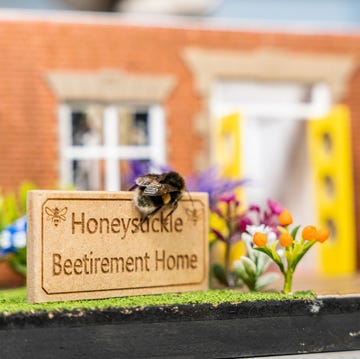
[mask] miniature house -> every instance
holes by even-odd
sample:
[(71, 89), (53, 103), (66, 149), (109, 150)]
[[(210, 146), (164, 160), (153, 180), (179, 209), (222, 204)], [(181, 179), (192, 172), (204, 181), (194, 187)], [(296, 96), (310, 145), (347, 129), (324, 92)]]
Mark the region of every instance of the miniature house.
[(359, 36), (351, 34), (291, 33), (218, 28), (208, 25), (182, 24), (147, 26), (106, 15), (62, 15), (41, 18), (35, 14), (19, 17), (3, 16), (0, 20), (0, 131), (1, 135), (0, 185), (5, 191), (15, 189), (23, 180), (30, 180), (40, 188), (71, 187), (88, 190), (121, 190), (128, 160), (150, 161), (168, 165), (185, 175), (201, 171), (213, 164), (220, 164), (225, 176), (250, 178), (251, 184), (244, 189), (246, 201), (261, 203), (269, 197), (284, 203), (304, 225), (316, 219), (331, 230), (333, 239), (322, 250), (321, 270), (329, 274), (354, 272), (359, 261), (356, 256), (356, 243), (360, 241), (360, 227), (355, 227), (360, 211), (360, 156), (356, 137), (360, 128), (360, 110), (357, 99), (360, 88), (359, 66), (356, 59), (360, 52)]

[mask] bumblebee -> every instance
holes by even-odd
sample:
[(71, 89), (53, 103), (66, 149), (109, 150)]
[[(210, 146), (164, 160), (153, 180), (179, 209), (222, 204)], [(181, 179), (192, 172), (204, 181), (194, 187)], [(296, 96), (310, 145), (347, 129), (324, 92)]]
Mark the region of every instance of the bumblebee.
[(143, 216), (141, 223), (159, 211), (166, 207), (172, 207), (166, 218), (170, 216), (176, 209), (178, 205), (178, 202), (181, 198), (186, 186), (183, 177), (176, 172), (171, 171), (163, 174), (148, 174), (139, 177), (135, 180), (135, 184), (128, 190), (135, 190), (133, 199), (136, 207)]

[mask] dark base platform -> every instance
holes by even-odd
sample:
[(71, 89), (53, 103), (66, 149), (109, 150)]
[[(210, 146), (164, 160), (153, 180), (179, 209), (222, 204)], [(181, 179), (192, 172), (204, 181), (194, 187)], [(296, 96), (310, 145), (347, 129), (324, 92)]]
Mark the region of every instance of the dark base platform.
[(15, 358), (190, 358), (236, 358), (267, 355), (356, 350), (360, 349), (360, 296), (318, 298), (317, 300), (266, 301), (232, 304), (226, 303), (216, 306), (203, 304), (140, 308), (73, 311), (6, 314), (0, 314), (0, 359)]

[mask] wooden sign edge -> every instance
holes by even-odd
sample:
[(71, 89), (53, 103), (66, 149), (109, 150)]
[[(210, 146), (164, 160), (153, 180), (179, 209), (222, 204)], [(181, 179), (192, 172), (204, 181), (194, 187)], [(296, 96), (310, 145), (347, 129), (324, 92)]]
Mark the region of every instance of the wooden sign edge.
[[(78, 293), (62, 295), (47, 295), (42, 288), (40, 276), (35, 273), (41, 271), (41, 263), (33, 261), (37, 253), (40, 253), (41, 249), (40, 241), (35, 239), (36, 234), (41, 232), (41, 222), (34, 217), (37, 213), (41, 213), (42, 204), (51, 196), (51, 198), (76, 198), (80, 196), (88, 196), (98, 198), (110, 199), (119, 197), (133, 199), (133, 192), (123, 191), (116, 192), (96, 191), (70, 191), (48, 190), (30, 190), (27, 195), (27, 215), (28, 221), (27, 234), (28, 238), (27, 243), (27, 299), (28, 303), (33, 303), (95, 299), (153, 294), (184, 292), (189, 291), (202, 291), (208, 289), (209, 275), (209, 247), (207, 244), (207, 235), (204, 244), (204, 275), (202, 281), (196, 284), (184, 285), (176, 285), (158, 286), (146, 289), (112, 290), (97, 291), (97, 293), (91, 292), (83, 292), (80, 299)], [(186, 192), (183, 199), (192, 200), (194, 199), (201, 200), (208, 209), (208, 194), (204, 192)], [(208, 225), (208, 216), (205, 216), (204, 221), (205, 234), (206, 236)]]

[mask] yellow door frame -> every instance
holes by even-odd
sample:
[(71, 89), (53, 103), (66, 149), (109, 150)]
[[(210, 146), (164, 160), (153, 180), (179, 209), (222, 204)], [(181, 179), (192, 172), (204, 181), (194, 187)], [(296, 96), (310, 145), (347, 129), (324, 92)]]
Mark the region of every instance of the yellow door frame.
[(336, 105), (326, 117), (308, 121), (308, 128), (309, 149), (312, 166), (319, 224), (328, 228), (331, 232), (331, 238), (319, 248), (321, 269), (322, 274), (350, 274), (356, 271), (356, 246), (353, 191), (352, 158), (350, 131), (350, 114), (346, 105)]

